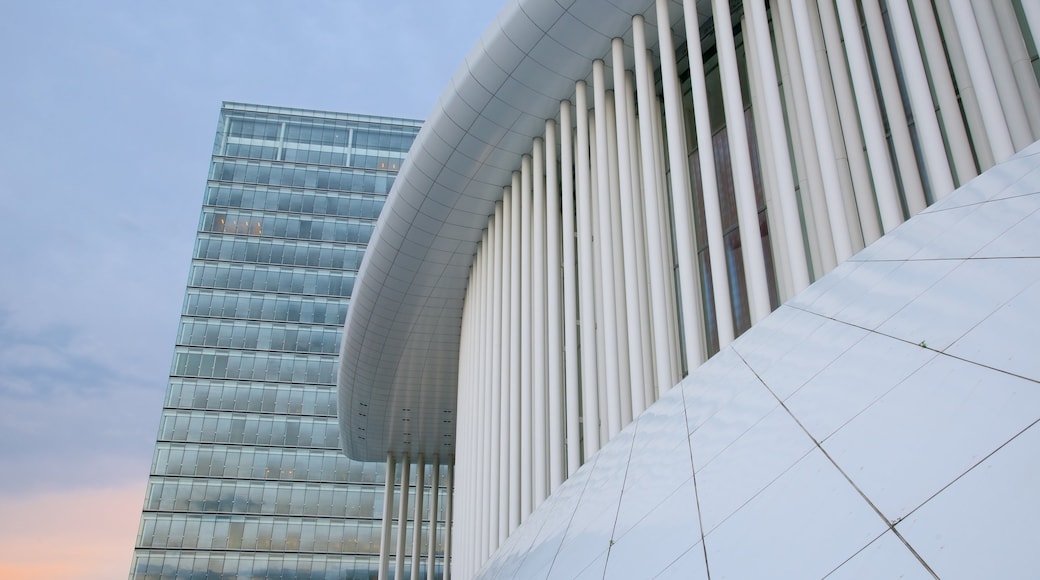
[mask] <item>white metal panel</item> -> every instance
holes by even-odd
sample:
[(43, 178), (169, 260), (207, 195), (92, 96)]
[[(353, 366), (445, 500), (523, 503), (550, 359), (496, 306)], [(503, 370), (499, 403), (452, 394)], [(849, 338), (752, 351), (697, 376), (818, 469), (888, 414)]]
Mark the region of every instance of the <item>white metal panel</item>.
[(1023, 578), (1035, 574), (1040, 568), (1040, 553), (1036, 549), (1036, 523), (1040, 518), (1040, 464), (1040, 427), (1034, 424), (947, 488), (896, 526), (898, 530), (941, 578)]

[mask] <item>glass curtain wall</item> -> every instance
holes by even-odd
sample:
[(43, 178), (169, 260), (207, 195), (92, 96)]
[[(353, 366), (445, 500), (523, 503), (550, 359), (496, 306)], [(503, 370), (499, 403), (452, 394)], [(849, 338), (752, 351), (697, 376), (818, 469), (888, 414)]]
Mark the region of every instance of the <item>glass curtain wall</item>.
[(224, 103), (222, 107), (165, 402), (130, 577), (134, 578), (373, 578), (377, 574), (385, 465), (354, 462), (341, 454), (336, 416), (335, 370), (342, 330), (357, 270), (386, 195), (421, 124), (417, 121)]

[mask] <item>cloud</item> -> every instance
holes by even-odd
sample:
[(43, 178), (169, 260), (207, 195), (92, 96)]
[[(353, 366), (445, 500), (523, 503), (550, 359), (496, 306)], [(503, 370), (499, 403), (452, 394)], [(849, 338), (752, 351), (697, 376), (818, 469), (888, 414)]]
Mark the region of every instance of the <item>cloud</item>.
[(0, 578), (17, 578), (21, 580), (39, 580), (59, 578), (74, 580), (97, 580), (126, 577), (131, 561), (145, 489), (144, 480), (99, 489), (71, 489), (63, 491), (0, 497)]
[(156, 432), (165, 380), (165, 369), (156, 369), (150, 382), (137, 378), (138, 371), (125, 371), (107, 357), (100, 357), (80, 346), (83, 335), (72, 327), (54, 327), (33, 332), (19, 330), (0, 317), (0, 457), (12, 467), (0, 481), (0, 492), (17, 492), (32, 488), (51, 489), (71, 485), (103, 485), (133, 476), (144, 478)]

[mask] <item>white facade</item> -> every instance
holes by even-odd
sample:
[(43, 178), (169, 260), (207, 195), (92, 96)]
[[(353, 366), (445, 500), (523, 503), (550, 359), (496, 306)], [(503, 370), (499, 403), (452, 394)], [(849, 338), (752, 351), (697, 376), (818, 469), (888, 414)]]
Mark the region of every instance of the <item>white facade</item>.
[(479, 575), (485, 578), (665, 578), (684, 579), (737, 578), (1031, 578), (1040, 567), (1035, 531), (1040, 505), (1040, 360), (1036, 355), (1040, 331), (1032, 322), (1040, 310), (1040, 143), (987, 172), (850, 259), (771, 314), (685, 378), (625, 428), (545, 500), (492, 556)]
[(357, 460), (454, 463), (453, 570), (469, 578), (507, 541), (555, 491), (575, 487), (573, 476), (627, 433), (626, 426), (663, 408), (657, 400), (708, 359), (778, 307), (904, 221), (1040, 137), (1040, 88), (1034, 71), (1040, 7), (1029, 1), (820, 0), (797, 1), (531, 0), (509, 3), (455, 76), (414, 144), (383, 212), (354, 291), (341, 357), (339, 408), (344, 450)]

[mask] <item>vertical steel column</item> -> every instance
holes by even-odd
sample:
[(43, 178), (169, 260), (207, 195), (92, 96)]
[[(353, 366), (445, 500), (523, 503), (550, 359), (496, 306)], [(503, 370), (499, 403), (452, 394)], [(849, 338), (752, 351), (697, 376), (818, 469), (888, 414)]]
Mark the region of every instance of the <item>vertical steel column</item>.
[(697, 9), (696, 0), (683, 0), (688, 57), (690, 70), (694, 120), (701, 178), (700, 192), (703, 204), (713, 291), (719, 347), (724, 348), (735, 338), (734, 319), (731, 298), (730, 277), (728, 273), (715, 163), (715, 156), (712, 138), (712, 127), (708, 104), (706, 76), (704, 71), (700, 32), (700, 19)]
[(929, 64), (929, 71), (942, 117), (942, 121), (953, 162), (957, 185), (961, 185), (978, 175), (971, 149), (971, 142), (963, 122), (952, 77), (946, 59), (946, 54), (932, 8), (931, 2), (917, 0), (911, 3), (914, 10), (924, 52)]
[(564, 479), (564, 457), (566, 449), (563, 435), (565, 423), (563, 385), (563, 313), (561, 309), (561, 263), (562, 241), (560, 237), (560, 191), (557, 164), (557, 141), (555, 120), (547, 120), (545, 124), (545, 181), (546, 197), (545, 206), (546, 292), (546, 371), (548, 434), (548, 494), (556, 489)]
[(399, 498), (398, 529), (397, 545), (395, 563), (395, 579), (403, 579), (405, 567), (406, 539), (408, 516), (408, 512), (410, 477), (410, 465), (408, 455), (405, 453), (401, 455), (401, 493)]
[(510, 269), (506, 262), (509, 251), (505, 248), (509, 218), (506, 213), (508, 207), (503, 197), (503, 201), (496, 202), (495, 211), (496, 221), (494, 261), (493, 322), (492, 340), (496, 343), (492, 360), (493, 370), (493, 413), (497, 420), (497, 428), (494, 435), (498, 450), (494, 452), (493, 476), (492, 481), (496, 496), (494, 518), (497, 527), (492, 530), (492, 534), (495, 538), (493, 545), (498, 546), (504, 542), (508, 534), (509, 508), (509, 483), (508, 478), (509, 432), (508, 371), (503, 369), (503, 360), (508, 364), (507, 350), (508, 346), (508, 335), (503, 323), (503, 310), (508, 307), (509, 284), (505, 277)]
[[(971, 3), (974, 8), (974, 17), (980, 33), (982, 37), (989, 40), (985, 45), (985, 50), (996, 85), (1000, 104), (1004, 111), (1014, 146), (1016, 151), (1028, 146), (1034, 140), (1024, 102), (1018, 88), (1008, 52), (1004, 43), (993, 5), (993, 0), (978, 1), (972, 0)], [(970, 13), (962, 16), (969, 17)]]
[(877, 0), (863, 0), (861, 4), (866, 25), (874, 64), (877, 74), (883, 104), (888, 121), (896, 157), (899, 174), (910, 215), (917, 214), (927, 206), (925, 195), (923, 181), (917, 162), (917, 156), (913, 146), (899, 82), (895, 72), (895, 56), (891, 51), (880, 7)]
[(1030, 58), (1014, 7), (1009, 0), (995, 0), (992, 5), (1001, 33), (999, 37), (1003, 39), (1009, 62), (1013, 72), (1031, 129), (1031, 138), (1040, 135), (1040, 91)]
[(508, 367), (510, 374), (510, 467), (509, 476), (510, 484), (509, 501), (510, 505), (509, 530), (511, 534), (521, 523), (521, 482), (523, 475), (521, 471), (521, 385), (520, 378), (521, 356), (520, 324), (521, 310), (521, 199), (522, 197), (520, 172), (512, 172), (511, 190), (510, 267), (510, 316), (509, 320), (510, 336), (510, 361)]
[(494, 334), (494, 297), (499, 294), (497, 282), (494, 277), (494, 269), (497, 262), (495, 258), (495, 230), (499, 227), (493, 213), (490, 218), (487, 233), (487, 243), (483, 248), (483, 295), (484, 311), (480, 321), (483, 332), (481, 348), (483, 349), (482, 364), (484, 368), (481, 387), (485, 395), (484, 411), (486, 420), (482, 435), (485, 440), (483, 457), (484, 493), (487, 502), (482, 524), (486, 557), (496, 548), (498, 501), (497, 473), (495, 462), (498, 456), (497, 435), (499, 420), (496, 407), (498, 391), (496, 387), (497, 375), (493, 364), (496, 348), (497, 338)]
[[(617, 148), (617, 162), (623, 262), (622, 276), (625, 290), (624, 312), (626, 319), (627, 332), (635, 334), (640, 327), (638, 264), (637, 255), (638, 250), (635, 223), (636, 211), (633, 199), (637, 193), (632, 189), (633, 180), (631, 168), (632, 146), (630, 140), (627, 97), (625, 87), (625, 60), (623, 39), (615, 37), (612, 41), (612, 64), (615, 111), (615, 129)], [(644, 382), (644, 365), (641, 336), (629, 336), (627, 341), (629, 366), (629, 401), (622, 401), (622, 407), (627, 408), (631, 417), (637, 417), (645, 408), (645, 398), (642, 387)]]
[(545, 223), (546, 217), (544, 140), (535, 137), (532, 148), (532, 176), (533, 196), (531, 237), (532, 235), (531, 289), (532, 295), (531, 308), (532, 332), (532, 379), (530, 386), (532, 393), (532, 477), (533, 481), (531, 511), (535, 509), (547, 495), (547, 479), (546, 466), (548, 459), (546, 418), (547, 414), (546, 323), (546, 312)]
[(396, 461), (392, 454), (388, 452), (386, 462), (386, 470), (384, 488), (384, 503), (382, 517), (378, 580), (389, 580), (389, 559), (393, 514), (392, 507), (394, 496)]
[(595, 308), (592, 225), (592, 193), (590, 181), (589, 114), (587, 103), (587, 88), (584, 81), (577, 81), (576, 86), (575, 114), (576, 122), (576, 152), (577, 184), (576, 195), (580, 297), (578, 301), (581, 319), (581, 383), (584, 441), (584, 457), (591, 457), (600, 447), (599, 429), (598, 374), (595, 316)]
[(852, 83), (860, 117), (875, 189), (875, 194), (884, 232), (889, 232), (903, 222), (902, 210), (899, 204), (897, 183), (884, 135), (884, 127), (859, 22), (855, 0), (837, 0), (837, 6)]
[(952, 192), (955, 188), (945, 146), (935, 113), (927, 76), (917, 41), (917, 35), (905, 0), (890, 0), (888, 4), (890, 18), (903, 72), (903, 80), (907, 88), (915, 125), (932, 189), (933, 196), (936, 200)]
[(837, 168), (833, 154), (834, 146), (831, 139), (823, 96), (823, 90), (812, 39), (809, 17), (806, 6), (800, 2), (793, 2), (792, 7), (795, 35), (797, 39), (809, 106), (810, 118), (817, 149), (826, 200), (826, 204), (837, 263), (843, 263), (852, 253), (852, 248), (841, 191)]
[(837, 264), (826, 207), (823, 184), (811, 122), (811, 118), (798, 45), (793, 31), (794, 21), (789, 2), (776, 2), (773, 7), (774, 29), (778, 45), (782, 45), (779, 62), (782, 71), (786, 71), (784, 86), (785, 94), (791, 116), (792, 140), (796, 163), (800, 166), (802, 210), (812, 254), (816, 258), (813, 263), (815, 277), (819, 278)]
[(470, 279), (477, 289), (473, 303), (472, 315), (474, 328), (473, 343), (470, 347), (475, 362), (474, 367), (473, 388), (476, 396), (474, 412), (477, 418), (473, 441), (473, 473), (475, 483), (472, 496), (476, 499), (472, 508), (472, 543), (474, 552), (471, 557), (475, 566), (483, 559), (489, 536), (488, 532), (490, 503), (488, 483), (489, 478), (488, 465), (485, 460), (489, 445), (487, 434), (490, 418), (487, 408), (489, 402), (490, 392), (485, 382), (485, 368), (487, 359), (483, 351), (487, 344), (485, 333), (485, 308), (487, 299), (486, 288), (483, 282), (487, 268), (489, 230), (485, 229), (482, 234), (482, 240)]
[[(839, 116), (833, 121), (844, 139), (843, 144), (836, 144), (839, 150), (844, 148), (850, 173), (858, 218), (864, 245), (868, 245), (882, 236), (882, 230), (875, 202), (856, 105), (845, 59), (842, 54), (842, 36), (834, 6), (833, 0), (821, 0), (817, 2), (820, 26), (823, 33), (825, 50)], [(854, 251), (863, 248), (854, 239)]]
[(1028, 27), (1035, 44), (1040, 46), (1040, 4), (1031, 0), (1022, 0), (1021, 7), (1027, 22)]
[(617, 300), (614, 283), (616, 274), (613, 256), (614, 250), (613, 230), (611, 221), (610, 180), (609, 171), (606, 93), (603, 60), (594, 60), (593, 67), (595, 122), (599, 215), (597, 232), (600, 245), (600, 288), (603, 294), (603, 335), (605, 348), (604, 359), (606, 366), (604, 389), (607, 405), (607, 440), (611, 440), (621, 427), (621, 386), (619, 374), (620, 354), (618, 344), (618, 323), (615, 307)]
[[(465, 495), (472, 495), (475, 485), (475, 461), (473, 445), (477, 417), (475, 400), (476, 396), (472, 383), (474, 357), (470, 356), (475, 342), (472, 337), (474, 298), (476, 292), (472, 285), (468, 285), (463, 307), (462, 330), (460, 340), (460, 354), (466, 354), (465, 367), (460, 362), (460, 384), (458, 417), (460, 433), (458, 444), (460, 490)], [(458, 561), (463, 569), (467, 566), (472, 556), (472, 547), (476, 538), (472, 533), (466, 533), (461, 537)], [(468, 505), (463, 505), (460, 511), (460, 521), (464, 521), (463, 531), (472, 532), (475, 519), (472, 512), (476, 509), (476, 501)]]
[(589, 180), (592, 222), (593, 280), (592, 290), (595, 302), (593, 326), (595, 330), (596, 350), (596, 372), (599, 379), (595, 386), (598, 396), (599, 440), (603, 446), (609, 441), (608, 424), (607, 397), (603, 383), (607, 375), (606, 350), (604, 335), (604, 305), (602, 283), (602, 242), (598, 233), (599, 218), (601, 209), (599, 201), (597, 140), (596, 133), (596, 112), (590, 109), (588, 115), (590, 176)]
[(964, 51), (949, 2), (940, 2), (934, 5), (947, 55), (949, 60), (957, 90), (971, 136), (971, 141), (980, 171), (984, 171), (994, 164), (993, 154), (986, 131), (982, 113), (972, 81)]
[(617, 333), (620, 426), (625, 426), (632, 421), (631, 396), (631, 364), (629, 353), (630, 336), (627, 313), (631, 300), (627, 293), (624, 273), (627, 269), (624, 259), (622, 228), (621, 193), (619, 173), (618, 139), (617, 130), (617, 113), (615, 103), (615, 92), (608, 89), (606, 93), (605, 104), (606, 119), (609, 205), (612, 242), (611, 258), (613, 259), (615, 276), (613, 280), (615, 296), (614, 311)]
[(577, 317), (577, 272), (578, 264), (575, 250), (574, 143), (571, 103), (563, 100), (560, 105), (560, 148), (562, 227), (560, 239), (562, 246), (563, 306), (563, 318), (565, 358), (566, 427), (566, 473), (569, 478), (581, 465), (580, 397), (579, 360)]
[(661, 256), (664, 275), (666, 306), (668, 324), (663, 331), (667, 333), (667, 339), (663, 345), (668, 348), (671, 365), (669, 372), (670, 380), (657, 386), (656, 399), (678, 382), (681, 376), (684, 357), (684, 346), (680, 337), (681, 330), (679, 297), (676, 258), (673, 248), (673, 218), (669, 195), (669, 182), (666, 164), (664, 117), (661, 100), (657, 98), (657, 93), (653, 71), (655, 66), (652, 52), (648, 50), (646, 54), (648, 73), (648, 80), (646, 89), (650, 95), (651, 123), (653, 138), (656, 185), (657, 183), (659, 215), (653, 217), (656, 221), (656, 227), (662, 250)]
[(442, 580), (451, 580), (451, 571), (453, 532), (454, 476), (454, 457), (449, 457), (446, 487), (445, 541), (444, 558)]
[(823, 28), (819, 14), (811, 0), (805, 0), (804, 4), (808, 15), (810, 37), (814, 50), (813, 58), (817, 66), (821, 91), (826, 108), (824, 116), (827, 120), (826, 126), (830, 134), (832, 147), (830, 154), (837, 172), (844, 209), (844, 224), (848, 231), (852, 253), (863, 248), (863, 234), (858, 213), (857, 195), (863, 192), (856, 192), (853, 169), (850, 164), (850, 154), (846, 148), (841, 115), (835, 89), (836, 79), (832, 77), (832, 72), (828, 60)]
[(532, 340), (532, 211), (532, 174), (531, 157), (525, 154), (521, 159), (521, 242), (520, 305), (520, 414), (521, 436), (520, 440), (521, 460), (520, 474), (521, 488), (521, 522), (525, 521), (532, 510), (533, 502), (532, 486), (533, 478), (532, 428), (533, 424), (532, 407), (532, 399), (534, 386), (532, 362), (533, 347)]
[(438, 454), (432, 458), (432, 482), (430, 504), (430, 511), (428, 541), (427, 551), (428, 555), (427, 562), (427, 572), (426, 576), (427, 580), (434, 580), (435, 576), (437, 547), (439, 499), (440, 475), (440, 468), (441, 466)]
[(986, 105), (982, 107), (982, 115), (995, 162), (1000, 163), (1013, 155), (1015, 148), (1008, 123), (1000, 106), (1000, 100), (993, 75), (987, 61), (983, 40), (974, 18), (970, 0), (950, 0), (953, 17), (963, 48), (971, 78), (980, 102)]
[(479, 550), (478, 546), (482, 539), (481, 528), (481, 512), (485, 507), (482, 495), (481, 476), (481, 431), (484, 418), (481, 409), (482, 392), (479, 387), (479, 348), (481, 343), (479, 335), (480, 295), (479, 282), (482, 253), (478, 252), (470, 273), (471, 291), (467, 297), (465, 321), (467, 330), (467, 352), (472, 353), (468, 379), (471, 395), (468, 407), (471, 418), (471, 428), (470, 435), (465, 442), (466, 451), (464, 455), (465, 463), (464, 477), (459, 478), (465, 487), (465, 497), (473, 497), (477, 501), (467, 502), (461, 511), (466, 515), (460, 520), (465, 522), (465, 542), (460, 542), (460, 547), (464, 550), (465, 558), (460, 564), (460, 570), (469, 570), (479, 558)]
[(645, 210), (642, 190), (639, 130), (636, 112), (635, 80), (633, 71), (625, 71), (625, 92), (627, 127), (629, 132), (630, 154), (629, 159), (633, 208), (633, 215), (637, 277), (637, 295), (639, 319), (639, 333), (640, 353), (643, 369), (642, 377), (639, 384), (631, 387), (641, 392), (643, 410), (657, 400), (653, 368), (653, 350), (649, 298), (649, 276), (647, 268), (647, 258), (645, 224)]
[(420, 566), (422, 559), (421, 555), (422, 549), (422, 531), (425, 479), (425, 467), (423, 455), (419, 454), (417, 457), (416, 470), (416, 496), (414, 517), (412, 551), (411, 554), (411, 572), (410, 576), (411, 580), (419, 580), (420, 576)]
[(764, 199), (767, 208), (766, 217), (774, 262), (773, 267), (779, 302), (784, 303), (793, 293), (788, 254), (786, 247), (787, 234), (784, 225), (782, 207), (774, 169), (774, 156), (770, 132), (770, 125), (766, 110), (764, 90), (762, 80), (762, 66), (759, 60), (759, 44), (764, 40), (756, 37), (750, 16), (750, 10), (745, 9), (740, 25), (747, 32), (743, 37), (744, 43), (748, 85), (751, 101), (752, 121), (755, 127), (755, 137), (758, 149), (761, 168)]
[[(679, 307), (682, 313), (682, 333), (687, 368), (691, 371), (703, 363), (705, 350), (701, 330), (700, 304), (695, 270), (696, 258), (693, 254), (695, 243), (689, 197), (691, 190), (688, 172), (684, 122), (678, 83), (678, 78), (668, 5), (669, 0), (656, 0), (656, 7), (665, 109), (665, 132), (667, 140), (677, 253), (679, 276)], [(666, 385), (662, 389), (670, 389), (673, 385)]]
[(506, 186), (503, 190), (502, 211), (502, 247), (500, 251), (501, 271), (501, 309), (499, 313), (501, 344), (500, 382), (502, 407), (500, 435), (500, 447), (502, 454), (500, 460), (502, 473), (500, 483), (502, 494), (500, 502), (500, 528), (504, 526), (504, 530), (500, 530), (500, 537), (503, 542), (511, 531), (512, 509), (514, 494), (512, 455), (512, 420), (511, 385), (512, 367), (517, 363), (511, 359), (512, 351), (511, 341), (512, 265), (512, 188)]
[(742, 91), (740, 86), (729, 0), (713, 0), (713, 10), (717, 47), (732, 170), (738, 217), (741, 246), (751, 322), (756, 323), (771, 312), (766, 268), (758, 216), (758, 211), (753, 181), (749, 144), (744, 116)]

